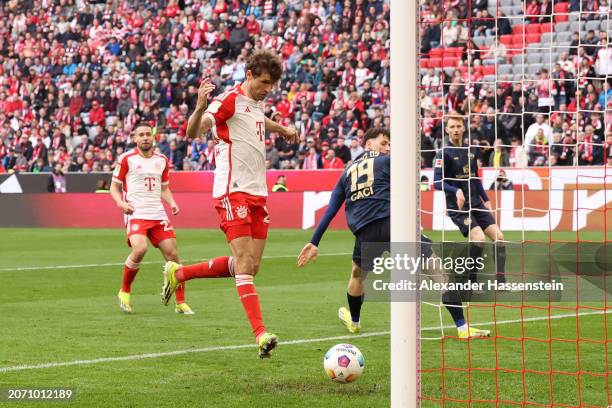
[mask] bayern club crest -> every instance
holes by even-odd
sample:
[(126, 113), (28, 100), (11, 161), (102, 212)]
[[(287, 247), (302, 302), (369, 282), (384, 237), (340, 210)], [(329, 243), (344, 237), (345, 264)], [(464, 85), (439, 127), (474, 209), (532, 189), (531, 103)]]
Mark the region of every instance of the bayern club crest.
[(239, 218), (244, 219), (248, 214), (248, 210), (246, 206), (240, 206), (236, 208), (236, 213)]

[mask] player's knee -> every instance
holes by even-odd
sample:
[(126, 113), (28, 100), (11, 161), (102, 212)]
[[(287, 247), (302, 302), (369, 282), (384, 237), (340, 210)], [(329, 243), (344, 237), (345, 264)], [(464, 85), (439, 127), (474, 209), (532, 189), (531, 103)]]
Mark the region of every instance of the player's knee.
[(482, 230), (478, 229), (474, 229), (470, 231), (470, 240), (476, 242), (481, 242), (485, 241), (486, 238), (484, 233)]
[(132, 248), (132, 253), (131, 257), (134, 262), (140, 262), (144, 257), (147, 251), (147, 247), (143, 245), (144, 246), (137, 246)]
[(353, 264), (351, 274), (351, 279), (361, 279), (362, 271), (362, 269), (358, 266)]
[(498, 229), (494, 238), (495, 241), (505, 241), (505, 239), (503, 233)]
[(255, 275), (259, 272), (260, 264), (258, 262), (253, 264), (253, 275)]
[(166, 253), (166, 258), (171, 261), (175, 262), (179, 262), (178, 251), (177, 249), (172, 249)]
[(234, 267), (236, 274), (244, 274), (255, 275), (255, 264), (253, 256), (249, 254), (246, 254), (236, 257)]

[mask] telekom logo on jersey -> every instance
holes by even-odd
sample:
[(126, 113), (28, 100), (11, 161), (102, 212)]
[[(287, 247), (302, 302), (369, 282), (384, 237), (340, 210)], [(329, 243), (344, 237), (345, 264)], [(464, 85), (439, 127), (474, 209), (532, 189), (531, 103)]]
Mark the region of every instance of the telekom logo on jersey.
[(260, 141), (263, 141), (265, 136), (265, 125), (263, 121), (256, 121), (257, 135), (260, 139)]
[(148, 191), (153, 191), (153, 188), (156, 186), (155, 181), (155, 177), (145, 177), (144, 179), (144, 183)]

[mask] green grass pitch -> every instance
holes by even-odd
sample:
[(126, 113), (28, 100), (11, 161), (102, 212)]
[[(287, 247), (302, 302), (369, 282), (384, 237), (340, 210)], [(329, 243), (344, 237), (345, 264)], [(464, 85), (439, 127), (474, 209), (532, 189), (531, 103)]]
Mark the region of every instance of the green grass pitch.
[[(162, 257), (151, 247), (133, 286), (135, 315), (121, 314), (115, 297), (120, 285), (123, 261), (128, 253), (123, 230), (3, 229), (0, 236), (2, 291), (0, 303), (0, 387), (74, 387), (77, 399), (69, 406), (90, 407), (140, 407), (163, 406), (202, 407), (302, 407), (323, 406), (382, 407), (390, 405), (389, 306), (383, 303), (366, 302), (362, 316), (363, 336), (350, 336), (336, 319), (337, 308), (344, 303), (353, 240), (347, 231), (329, 231), (321, 246), (322, 255), (315, 264), (298, 271), (294, 259), (311, 232), (272, 230), (260, 273), (256, 280), (266, 324), (284, 341), (270, 360), (260, 361), (232, 281), (226, 279), (189, 281), (186, 299), (196, 312), (195, 316), (179, 316), (159, 303)], [(605, 406), (609, 404), (605, 377), (586, 375), (557, 375), (553, 377), (552, 402), (549, 376), (523, 372), (527, 370), (548, 370), (551, 349), (555, 371), (607, 373), (605, 346), (576, 340), (577, 323), (582, 336), (596, 340), (606, 339), (604, 315), (595, 314), (551, 320), (551, 327), (541, 311), (496, 308), (496, 321), (508, 321), (495, 327), (497, 336), (548, 338), (549, 328), (560, 341), (549, 343), (526, 341), (524, 351), (519, 342), (495, 338), (469, 342), (450, 339), (444, 340), (444, 392), (441, 372), (425, 372), (422, 377), (423, 395), (434, 398), (446, 397), (445, 407), (469, 407), (455, 400), (499, 399), (520, 404), (527, 403)], [(346, 341), (356, 345), (366, 356), (366, 369), (362, 378), (354, 384), (340, 385), (327, 380), (322, 370), (323, 353), (332, 345)], [(178, 230), (179, 250), (182, 260), (193, 261), (229, 253), (223, 237), (219, 231)], [(442, 340), (422, 340), (422, 368), (426, 370), (442, 367)], [(422, 306), (422, 337), (440, 337), (438, 307)], [(492, 330), (493, 308), (470, 307), (470, 320)], [(522, 373), (478, 371), (473, 368), (495, 368), (496, 355), (499, 366)], [(0, 401), (0, 406), (40, 407), (45, 404)], [(439, 402), (423, 401), (423, 407), (439, 407)], [(451, 319), (442, 310), (443, 325), (451, 325)], [(470, 375), (449, 368), (472, 368)], [(43, 368), (42, 363), (71, 363)], [(481, 407), (496, 405), (473, 402), (470, 406)], [(520, 318), (536, 318), (521, 326)], [(35, 366), (20, 370), (13, 369), (21, 365)], [(509, 239), (519, 239), (517, 234), (506, 234)], [(547, 234), (535, 234), (536, 238), (546, 239)]]

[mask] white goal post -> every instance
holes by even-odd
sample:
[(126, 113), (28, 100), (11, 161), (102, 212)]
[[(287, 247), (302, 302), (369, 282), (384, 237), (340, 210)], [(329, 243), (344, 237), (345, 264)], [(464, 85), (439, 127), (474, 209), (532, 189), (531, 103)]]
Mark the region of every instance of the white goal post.
[[(391, 177), (391, 216), (392, 220), (391, 235), (392, 242), (415, 242), (419, 241), (418, 184), (419, 147), (418, 92), (418, 60), (417, 56), (418, 28), (418, 1), (391, 0), (391, 21), (390, 25), (391, 53), (391, 122), (392, 144)], [(419, 331), (418, 302), (402, 302), (392, 299), (390, 304), (391, 316), (391, 408), (414, 408), (418, 406)]]

